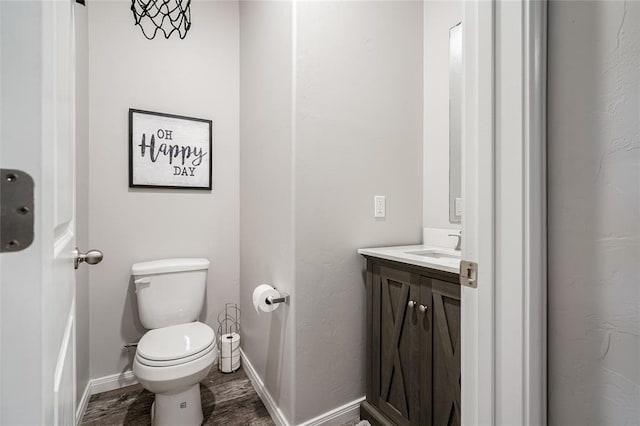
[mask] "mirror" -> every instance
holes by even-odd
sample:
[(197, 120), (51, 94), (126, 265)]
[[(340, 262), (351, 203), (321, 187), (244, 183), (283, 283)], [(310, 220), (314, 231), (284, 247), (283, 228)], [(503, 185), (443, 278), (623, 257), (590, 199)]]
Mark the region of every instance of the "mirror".
[(452, 223), (461, 223), (462, 203), (461, 194), (461, 162), (462, 88), (462, 23), (457, 24), (449, 30), (449, 221)]

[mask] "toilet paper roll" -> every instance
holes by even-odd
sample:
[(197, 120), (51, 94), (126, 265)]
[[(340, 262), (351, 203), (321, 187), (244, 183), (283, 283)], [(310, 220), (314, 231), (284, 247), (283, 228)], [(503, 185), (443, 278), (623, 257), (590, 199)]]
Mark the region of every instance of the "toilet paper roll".
[(219, 360), (219, 370), (224, 373), (230, 373), (238, 370), (240, 366), (240, 335), (237, 333), (229, 333), (227, 334), (223, 334), (220, 339)]
[(266, 284), (262, 284), (257, 286), (253, 293), (253, 302), (256, 312), (260, 313), (260, 311), (267, 312), (271, 312), (278, 308), (279, 304), (267, 304), (267, 297), (280, 297), (280, 293), (276, 289), (270, 285)]

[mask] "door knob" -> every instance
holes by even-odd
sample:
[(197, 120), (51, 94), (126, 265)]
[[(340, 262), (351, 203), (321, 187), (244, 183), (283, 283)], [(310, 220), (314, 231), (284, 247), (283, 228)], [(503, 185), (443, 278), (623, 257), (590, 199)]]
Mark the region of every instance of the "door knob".
[(80, 263), (84, 262), (91, 265), (94, 265), (101, 262), (103, 259), (103, 253), (98, 250), (90, 250), (85, 253), (81, 253), (77, 247), (74, 251), (74, 268), (78, 269)]
[(415, 306), (416, 302), (411, 300), (408, 303), (408, 307), (411, 308), (413, 308)]
[(419, 307), (420, 312), (425, 313), (428, 309), (428, 307), (422, 304)]

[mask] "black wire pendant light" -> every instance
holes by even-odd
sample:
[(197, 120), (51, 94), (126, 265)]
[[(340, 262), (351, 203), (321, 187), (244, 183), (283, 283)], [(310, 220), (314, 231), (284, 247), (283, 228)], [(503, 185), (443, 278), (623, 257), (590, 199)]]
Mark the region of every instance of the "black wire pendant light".
[(191, 15), (190, 10), (191, 0), (132, 0), (131, 9), (133, 13), (135, 21), (135, 25), (140, 27), (145, 37), (150, 40), (154, 39), (159, 29), (167, 40), (174, 32), (178, 33), (180, 39), (184, 39), (191, 26)]

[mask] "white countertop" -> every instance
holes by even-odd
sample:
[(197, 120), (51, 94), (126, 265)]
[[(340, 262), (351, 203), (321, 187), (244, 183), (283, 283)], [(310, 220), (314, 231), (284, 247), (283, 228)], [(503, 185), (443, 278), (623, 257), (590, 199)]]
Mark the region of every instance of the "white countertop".
[(358, 249), (358, 253), (360, 254), (403, 263), (448, 272), (458, 274), (460, 266), (460, 258), (455, 259), (446, 257), (440, 258), (436, 258), (413, 254), (406, 252), (414, 252), (436, 250), (443, 253), (460, 256), (460, 252), (450, 249), (429, 245), (417, 245), (373, 248), (366, 248)]

